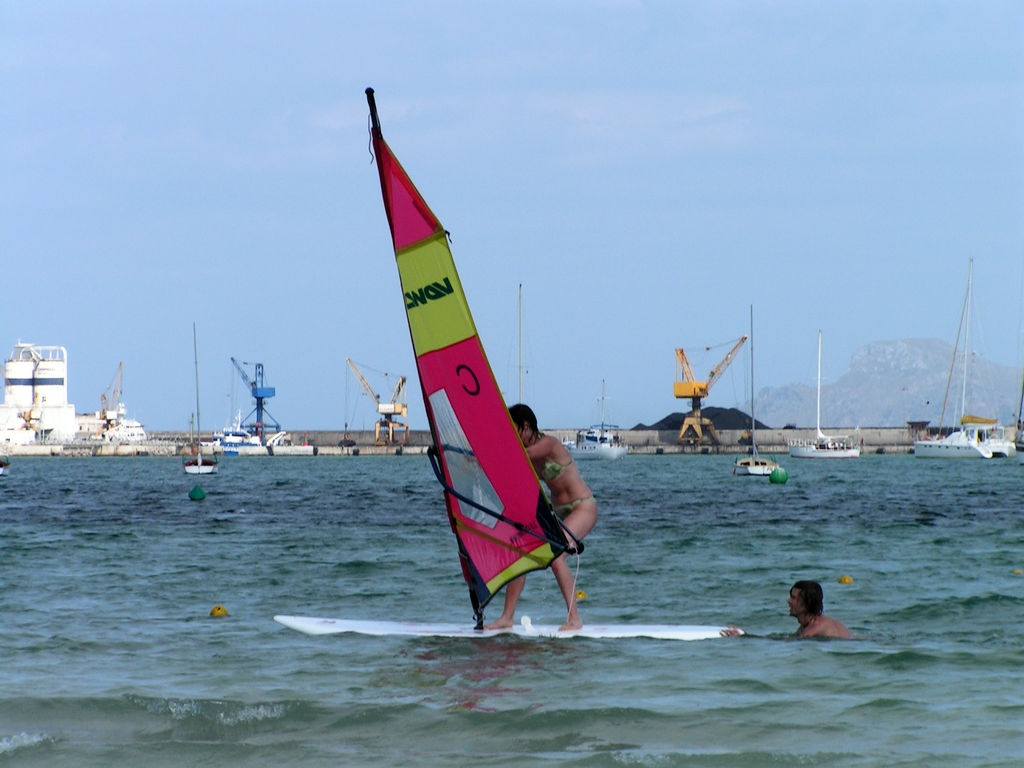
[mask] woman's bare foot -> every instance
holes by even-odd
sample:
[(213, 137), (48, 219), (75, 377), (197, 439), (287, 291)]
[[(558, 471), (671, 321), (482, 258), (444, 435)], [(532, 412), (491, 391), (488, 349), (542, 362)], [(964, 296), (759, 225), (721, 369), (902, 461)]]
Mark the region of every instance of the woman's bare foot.
[(559, 627), (559, 631), (570, 631), (582, 629), (583, 624), (580, 618), (578, 616), (567, 619), (564, 624)]
[(509, 629), (513, 627), (513, 618), (511, 617), (507, 618), (503, 616), (496, 621), (486, 625), (482, 628), (486, 630), (505, 629)]

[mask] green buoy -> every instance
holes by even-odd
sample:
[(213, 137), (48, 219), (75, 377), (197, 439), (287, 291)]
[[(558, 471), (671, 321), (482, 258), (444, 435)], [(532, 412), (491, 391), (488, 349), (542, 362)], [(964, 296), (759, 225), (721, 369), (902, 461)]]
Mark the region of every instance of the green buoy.
[(769, 482), (776, 484), (783, 484), (787, 482), (788, 478), (788, 473), (783, 467), (777, 467), (772, 470), (769, 476)]
[(203, 500), (206, 496), (205, 492), (198, 484), (190, 490), (189, 495), (190, 500), (197, 501)]

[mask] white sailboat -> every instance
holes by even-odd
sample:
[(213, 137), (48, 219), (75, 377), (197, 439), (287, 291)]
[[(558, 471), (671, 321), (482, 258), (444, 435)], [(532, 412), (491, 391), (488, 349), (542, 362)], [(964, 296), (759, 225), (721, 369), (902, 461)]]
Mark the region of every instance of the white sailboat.
[[(964, 333), (962, 384), (959, 427), (948, 435), (914, 441), (914, 456), (921, 458), (988, 458), (1013, 456), (1017, 453), (1014, 442), (1006, 436), (1004, 429), (996, 420), (966, 413), (966, 393), (969, 357), (969, 330), (973, 293), (973, 258), (969, 263), (969, 272), (967, 290), (963, 304), (960, 325)], [(941, 433), (946, 401), (944, 397), (939, 429)], [(947, 383), (947, 397), (953, 370), (952, 365)], [(955, 363), (958, 347), (954, 345), (953, 359)]]
[(202, 446), (200, 422), (200, 409), (197, 345), (195, 322), (193, 325), (194, 356), (195, 370), (196, 410), (196, 438), (192, 444), (193, 455), (183, 460), (184, 473), (197, 475), (217, 473), (218, 469), (218, 462), (212, 455), (204, 457), (202, 453)]
[(750, 454), (739, 459), (734, 463), (733, 474), (745, 476), (770, 476), (773, 470), (780, 468), (776, 461), (766, 458), (758, 454), (756, 443), (756, 419), (754, 413), (754, 346), (753, 323), (753, 311), (751, 305), (750, 312), (750, 344), (749, 348), (750, 362), (751, 392), (751, 449)]
[(604, 423), (605, 383), (602, 379), (601, 411), (601, 423), (593, 426), (584, 431), (582, 430), (577, 433), (575, 441), (568, 440), (563, 441), (570, 454), (575, 460), (588, 459), (617, 459), (626, 455), (628, 451), (627, 446), (620, 442), (618, 434), (614, 432), (615, 426)]
[(821, 364), (822, 334), (819, 329), (818, 336), (817, 406), (816, 417), (816, 438), (811, 441), (804, 440), (794, 441), (789, 444), (789, 455), (795, 458), (826, 458), (833, 459), (858, 458), (860, 454), (860, 448), (854, 445), (848, 436), (830, 436), (823, 434), (820, 427), (821, 393)]

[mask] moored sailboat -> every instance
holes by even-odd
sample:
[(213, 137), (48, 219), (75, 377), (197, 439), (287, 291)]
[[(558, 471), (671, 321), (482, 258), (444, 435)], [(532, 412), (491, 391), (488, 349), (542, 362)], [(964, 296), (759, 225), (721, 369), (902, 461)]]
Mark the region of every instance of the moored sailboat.
[[(1002, 458), (1015, 455), (1016, 449), (1013, 441), (1008, 438), (996, 419), (986, 418), (966, 413), (966, 398), (969, 362), (969, 335), (970, 317), (973, 299), (973, 258), (969, 262), (969, 274), (954, 351), (941, 412), (938, 437), (914, 441), (914, 456), (921, 458)], [(945, 435), (941, 434), (947, 399), (958, 352), (959, 338), (962, 329), (964, 337), (959, 428)]]
[(753, 313), (751, 305), (750, 312), (750, 344), (749, 348), (751, 388), (750, 414), (751, 418), (751, 447), (750, 454), (735, 461), (732, 474), (750, 476), (770, 476), (774, 470), (781, 469), (777, 462), (759, 455), (756, 443), (756, 422), (754, 404), (754, 350)]
[(575, 440), (564, 440), (563, 442), (574, 460), (589, 459), (617, 459), (626, 455), (628, 451), (627, 445), (621, 442), (618, 433), (614, 431), (618, 427), (604, 422), (605, 383), (602, 379), (602, 387), (600, 415), (600, 423), (577, 433)]
[(860, 448), (854, 444), (847, 435), (831, 436), (823, 434), (820, 426), (821, 398), (821, 366), (822, 334), (819, 329), (818, 336), (817, 400), (816, 415), (816, 436), (814, 440), (804, 440), (794, 441), (789, 444), (789, 455), (794, 458), (822, 458), (835, 459), (858, 458), (860, 454)]
[(212, 454), (204, 457), (202, 450), (199, 387), (196, 328), (194, 322), (193, 325), (196, 407), (196, 436), (191, 442), (191, 455), (182, 460), (185, 473), (197, 475), (217, 473), (218, 469), (218, 464), (216, 459)]

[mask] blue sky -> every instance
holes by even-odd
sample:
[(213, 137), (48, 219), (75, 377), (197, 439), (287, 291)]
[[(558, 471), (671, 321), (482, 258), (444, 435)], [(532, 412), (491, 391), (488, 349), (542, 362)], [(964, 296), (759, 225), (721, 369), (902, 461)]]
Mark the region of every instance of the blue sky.
[[(94, 410), (123, 359), (128, 411), (151, 429), (186, 429), (193, 408), (192, 321), (198, 328), (204, 427), (218, 427), (251, 402), (229, 358), (264, 363), (272, 416), (291, 430), (370, 427), (375, 416), (344, 361), (351, 356), (381, 394), (389, 395), (396, 375), (410, 376), (410, 423), (426, 427), (369, 137), (364, 88), (374, 86), (385, 137), (452, 237), (452, 249), (484, 346), (508, 401), (518, 400), (518, 286), (523, 292), (524, 399), (535, 407), (543, 427), (578, 427), (597, 421), (603, 380), (606, 419), (628, 427), (689, 406), (672, 398), (676, 347), (686, 347), (698, 375), (708, 372), (747, 328), (754, 304), (758, 387), (815, 382), (818, 328), (824, 332), (824, 380), (839, 378), (856, 348), (876, 340), (955, 337), (970, 257), (976, 261), (972, 348), (992, 363), (1020, 366), (1024, 260), (1024, 5), (1018, 2), (429, 2), (42, 2), (0, 6), (0, 345), (5, 355), (17, 340), (68, 347), (70, 396), (79, 411)], [(745, 400), (744, 360), (739, 357), (705, 403), (729, 407)]]

